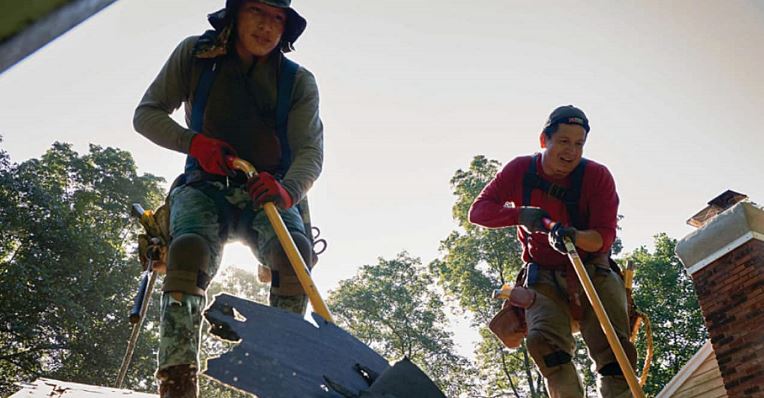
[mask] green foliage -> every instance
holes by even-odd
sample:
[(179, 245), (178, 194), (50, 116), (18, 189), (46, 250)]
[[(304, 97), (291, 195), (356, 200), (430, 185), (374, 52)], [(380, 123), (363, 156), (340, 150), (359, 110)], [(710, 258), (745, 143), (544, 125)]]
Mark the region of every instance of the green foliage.
[(456, 199), (452, 213), (462, 230), (453, 231), (441, 244), (441, 250), (444, 254), (443, 258), (433, 261), (429, 267), (446, 293), (456, 306), (458, 312), (466, 311), (474, 327), (479, 328), (482, 337), (476, 352), (477, 369), (484, 388), (483, 395), (502, 396), (506, 395), (525, 396), (524, 392), (530, 392), (532, 397), (543, 396), (542, 380), (524, 347), (509, 353), (485, 326), (500, 309), (501, 302), (491, 298), (491, 292), (506, 283), (512, 283), (522, 266), (521, 247), (517, 241), (514, 228), (488, 229), (478, 227), (470, 223), (468, 218), (469, 208), (482, 189), (499, 172), (500, 162), (476, 155), (467, 171), (458, 170), (450, 181)]
[(233, 266), (228, 266), (220, 274), (215, 276), (207, 291), (207, 298), (211, 301), (214, 296), (221, 293), (226, 293), (263, 304), (267, 305), (270, 285), (259, 282), (257, 275), (252, 272), (245, 269)]
[[(88, 384), (107, 385), (115, 379), (131, 328), (126, 319), (140, 271), (134, 249), (139, 226), (128, 214), (128, 205), (137, 202), (154, 209), (162, 200), (161, 179), (151, 175), (137, 175), (131, 155), (118, 149), (91, 146), (88, 153), (80, 156), (67, 144), (57, 143), (40, 158), (14, 165), (6, 152), (0, 149), (0, 396), (15, 391), (13, 383), (43, 376)], [(328, 301), (339, 324), (391, 360), (407, 355), (440, 385), (448, 396), (485, 396), (546, 397), (542, 379), (524, 347), (507, 352), (485, 326), (502, 304), (490, 298), (490, 291), (506, 283), (512, 283), (522, 264), (514, 229), (483, 229), (468, 223), (469, 205), (500, 168), (500, 163), (477, 155), (466, 171), (458, 170), (450, 181), (456, 198), (452, 214), (460, 226), (441, 242), (442, 257), (423, 267), (420, 260), (403, 253), (391, 260), (379, 259), (379, 264), (363, 266), (355, 277), (341, 282)], [(659, 233), (652, 253), (643, 246), (625, 257), (639, 265), (635, 275), (635, 302), (651, 318), (655, 343), (654, 362), (645, 392), (653, 396), (668, 382), (705, 341), (706, 333), (693, 286), (673, 252), (677, 241)], [(154, 374), (158, 341), (158, 291), (154, 295), (125, 383), (127, 389), (155, 391)], [(480, 333), (475, 366), (456, 354), (441, 296), (467, 317)], [(268, 287), (259, 283), (254, 274), (231, 266), (220, 274), (209, 288), (209, 297), (222, 291), (265, 303)], [(240, 398), (247, 396), (201, 377), (201, 396)], [(226, 351), (231, 346), (203, 333), (202, 360)], [(594, 381), (591, 363), (580, 344), (575, 360), (583, 369), (588, 393)], [(640, 353), (644, 353), (644, 335), (637, 343)]]
[[(626, 257), (637, 265), (634, 278), (634, 300), (638, 308), (647, 314), (652, 325), (655, 352), (652, 365), (645, 389), (646, 394), (653, 396), (660, 391), (705, 342), (707, 335), (694, 287), (675, 253), (676, 241), (662, 232), (654, 237), (655, 250), (651, 253), (645, 246), (641, 247)], [(641, 360), (645, 350), (645, 339), (641, 332), (637, 345)]]
[(483, 396), (498, 397), (512, 396), (517, 397), (547, 397), (543, 378), (535, 366), (523, 342), (521, 347), (510, 352), (501, 343), (486, 327), (480, 327), (480, 333), (481, 339), (475, 351), (475, 359), (480, 377), (483, 382), (481, 385)]
[[(127, 316), (140, 271), (137, 256), (130, 251), (140, 227), (129, 216), (129, 205), (137, 201), (148, 207), (156, 206), (161, 200), (160, 178), (150, 175), (137, 175), (132, 157), (122, 150), (92, 146), (87, 154), (79, 155), (67, 144), (57, 143), (39, 159), (32, 159), (17, 165), (11, 163), (6, 152), (0, 152), (0, 326), (0, 396), (14, 389), (12, 383), (44, 376), (91, 384), (105, 384), (115, 380), (131, 328)], [(151, 389), (153, 369), (145, 359), (154, 357), (156, 324), (150, 322), (145, 326), (149, 331), (136, 348), (135, 363), (126, 380), (126, 386), (138, 389)]]
[[(619, 255), (622, 251), (623, 247), (623, 243), (620, 237), (621, 236), (616, 236), (616, 238), (613, 243), (611, 247), (611, 256), (615, 257)], [(624, 216), (618, 213), (617, 220), (619, 224), (617, 227), (618, 232), (619, 231), (621, 230), (620, 223), (623, 220)]]
[(418, 259), (412, 258), (405, 252), (391, 260), (379, 259), (379, 264), (363, 266), (355, 277), (340, 282), (339, 288), (329, 293), (328, 304), (333, 312), (337, 323), (389, 360), (397, 360), (405, 355), (426, 372), (443, 390), (448, 397), (471, 393), (473, 381), (467, 360), (455, 354), (451, 331), (447, 330), (448, 322), (442, 309), (443, 305), (438, 293), (433, 290), (434, 284), (432, 278)]
[(573, 361), (580, 373), (582, 382), (584, 389), (584, 395), (588, 397), (591, 396), (598, 396), (597, 385), (596, 386), (597, 374), (593, 361), (589, 355), (586, 344), (580, 334), (575, 334), (574, 337), (576, 344), (575, 354), (573, 358)]
[(515, 237), (515, 229), (488, 229), (477, 227), (469, 222), (468, 214), (471, 204), (483, 188), (494, 176), (498, 171), (500, 164), (494, 160), (488, 160), (482, 156), (475, 157), (467, 171), (458, 170), (450, 182), (457, 200), (451, 212), (462, 230), (452, 232), (441, 244), (441, 250), (444, 254), (444, 259), (431, 262), (430, 267), (449, 296), (455, 298), (460, 308), (474, 313), (473, 320), (474, 325), (483, 325), (496, 313), (501, 303), (489, 297), (492, 290), (508, 282), (512, 282), (522, 266), (521, 255), (521, 248)]

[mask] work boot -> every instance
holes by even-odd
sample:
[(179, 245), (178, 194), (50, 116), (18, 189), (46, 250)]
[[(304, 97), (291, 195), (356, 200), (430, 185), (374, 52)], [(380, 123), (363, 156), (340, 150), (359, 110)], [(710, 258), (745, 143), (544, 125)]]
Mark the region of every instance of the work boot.
[(624, 376), (601, 376), (600, 381), (601, 384), (600, 389), (601, 396), (604, 398), (628, 398), (632, 397), (628, 384)]
[(197, 398), (197, 372), (196, 368), (189, 364), (182, 364), (168, 367), (157, 372), (157, 378), (159, 382), (159, 394), (160, 398)]

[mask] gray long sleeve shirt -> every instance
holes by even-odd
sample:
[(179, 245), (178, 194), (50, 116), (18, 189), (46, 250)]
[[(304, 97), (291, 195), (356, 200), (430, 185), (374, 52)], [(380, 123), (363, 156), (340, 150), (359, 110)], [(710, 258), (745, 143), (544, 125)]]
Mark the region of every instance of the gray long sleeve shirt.
[[(144, 95), (135, 112), (133, 121), (135, 130), (160, 146), (187, 154), (193, 134), (199, 133), (228, 142), (237, 152), (238, 156), (250, 162), (260, 171), (273, 172), (280, 162), (281, 148), (275, 128), (275, 112), (276, 106), (279, 56), (273, 56), (263, 63), (255, 63), (247, 71), (233, 51), (218, 61), (218, 70), (208, 98), (201, 132), (195, 132), (176, 123), (169, 115), (184, 104), (186, 124), (190, 125), (193, 96), (202, 71), (202, 61), (193, 56), (193, 48), (199, 36), (192, 36), (182, 41), (174, 51)], [(297, 204), (320, 175), (323, 161), (323, 126), (319, 116), (319, 97), (315, 78), (307, 69), (299, 67), (292, 90), (292, 102), (287, 122), (287, 135), (292, 154), (292, 161), (282, 183)]]

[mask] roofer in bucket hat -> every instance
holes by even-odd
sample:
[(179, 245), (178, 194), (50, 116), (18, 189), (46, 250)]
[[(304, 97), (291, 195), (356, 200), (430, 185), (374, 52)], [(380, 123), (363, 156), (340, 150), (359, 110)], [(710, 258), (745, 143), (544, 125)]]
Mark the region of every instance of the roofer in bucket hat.
[[(272, 274), (269, 300), (271, 305), (302, 315), (306, 311), (307, 298), (261, 206), (274, 201), (307, 266), (312, 267), (314, 256), (305, 195), (321, 172), (323, 159), (323, 127), (319, 115), (319, 97), (315, 78), (308, 70), (285, 58), (305, 29), (307, 21), (291, 7), (291, 0), (227, 0), (224, 9), (208, 15), (208, 20), (214, 29), (185, 39), (175, 49), (139, 103), (134, 116), (134, 128), (151, 141), (165, 148), (187, 154), (184, 173), (173, 184), (168, 199), (170, 206), (170, 241), (160, 311), (160, 340), (157, 375), (160, 397), (184, 398), (197, 396), (198, 357), (202, 312), (206, 304), (206, 290), (220, 263), (224, 244), (230, 240), (241, 240), (249, 246), (260, 263), (270, 267)], [(261, 173), (248, 180), (243, 173), (231, 171), (225, 160), (226, 155), (234, 155), (250, 162)], [(171, 120), (170, 114), (183, 104), (187, 128)]]
[[(607, 167), (582, 156), (590, 128), (589, 121), (582, 110), (571, 105), (557, 107), (549, 116), (538, 138), (543, 152), (514, 158), (487, 184), (470, 208), (469, 218), (472, 223), (490, 228), (517, 226), (517, 236), (523, 248), (524, 277), (517, 278), (536, 296), (525, 309), (527, 326), (526, 347), (545, 379), (551, 398), (584, 397), (584, 391), (572, 360), (575, 353), (574, 332), (579, 329), (600, 376), (600, 394), (606, 398), (631, 398), (629, 387), (590, 304), (565, 253), (564, 238), (568, 238), (574, 243), (618, 337), (633, 367), (636, 361), (636, 351), (629, 339), (630, 334), (626, 290), (618, 266), (610, 258), (611, 247), (616, 237), (618, 198), (613, 177)], [(546, 217), (558, 223), (548, 232), (543, 221)]]

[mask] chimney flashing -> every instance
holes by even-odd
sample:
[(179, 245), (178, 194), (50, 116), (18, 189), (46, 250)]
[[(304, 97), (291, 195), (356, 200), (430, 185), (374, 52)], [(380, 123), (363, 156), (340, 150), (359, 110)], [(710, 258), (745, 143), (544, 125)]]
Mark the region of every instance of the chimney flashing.
[(687, 224), (697, 228), (701, 227), (708, 221), (718, 215), (718, 214), (740, 202), (748, 199), (747, 195), (730, 190), (727, 190), (707, 203), (707, 207), (703, 209), (687, 220)]
[(677, 243), (676, 252), (690, 275), (691, 275), (740, 246), (753, 239), (764, 241), (764, 209), (750, 202), (740, 202), (709, 220), (698, 229), (687, 236)]

